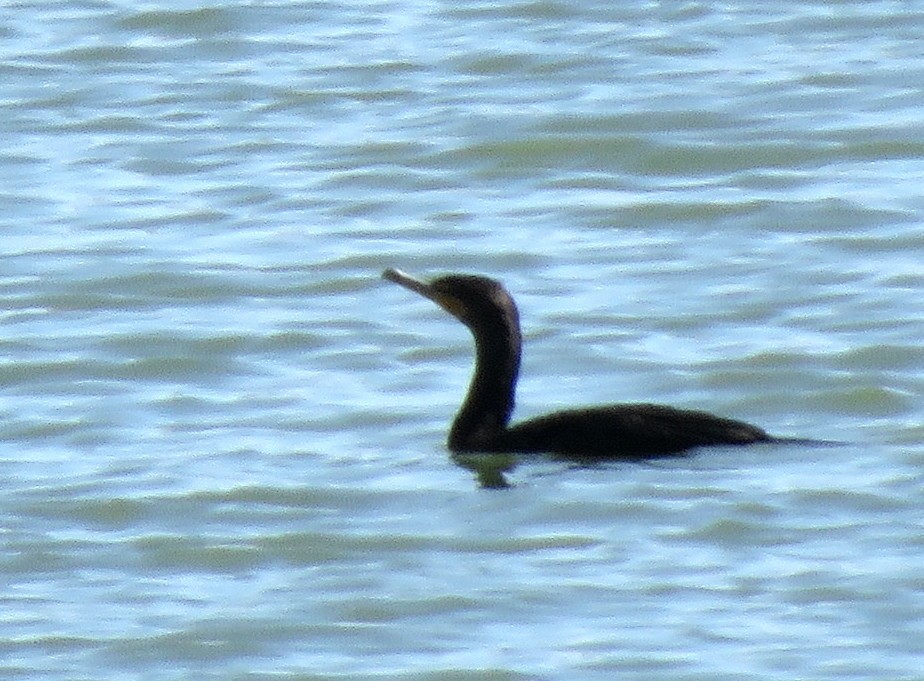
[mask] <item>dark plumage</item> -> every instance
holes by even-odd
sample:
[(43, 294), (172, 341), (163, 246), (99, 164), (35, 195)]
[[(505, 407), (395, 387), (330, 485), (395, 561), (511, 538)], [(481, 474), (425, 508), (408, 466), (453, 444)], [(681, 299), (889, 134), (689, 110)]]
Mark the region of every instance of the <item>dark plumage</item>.
[(509, 426), (520, 362), (521, 340), (518, 311), (512, 298), (500, 283), (487, 277), (457, 274), (439, 277), (428, 284), (389, 267), (382, 276), (434, 301), (466, 325), (474, 335), (476, 354), (475, 370), (467, 396), (452, 425), (448, 440), (448, 448), (454, 452), (547, 453), (590, 459), (617, 458), (643, 458), (678, 454), (695, 447), (714, 445), (737, 445), (774, 441), (761, 428), (702, 412), (649, 404), (623, 404), (562, 411)]

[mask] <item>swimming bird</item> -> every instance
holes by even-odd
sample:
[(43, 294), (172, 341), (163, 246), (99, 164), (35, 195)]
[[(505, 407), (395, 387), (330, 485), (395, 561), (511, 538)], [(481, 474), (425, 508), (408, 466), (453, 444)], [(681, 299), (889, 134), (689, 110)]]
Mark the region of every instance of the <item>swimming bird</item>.
[(638, 459), (681, 454), (693, 448), (714, 445), (742, 445), (776, 440), (759, 427), (705, 412), (652, 404), (618, 404), (560, 411), (510, 425), (520, 364), (522, 344), (518, 310), (511, 296), (499, 281), (486, 277), (468, 274), (451, 274), (425, 282), (396, 269), (389, 268), (383, 271), (383, 277), (433, 301), (468, 327), (473, 335), (475, 346), (475, 368), (467, 395), (450, 429), (447, 445), (452, 452), (543, 453), (586, 459)]

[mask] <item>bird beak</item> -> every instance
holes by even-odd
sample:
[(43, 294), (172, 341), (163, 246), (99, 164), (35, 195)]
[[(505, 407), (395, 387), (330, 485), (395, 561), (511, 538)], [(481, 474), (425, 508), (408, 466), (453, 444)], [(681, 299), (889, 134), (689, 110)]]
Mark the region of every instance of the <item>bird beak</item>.
[(392, 268), (388, 268), (382, 272), (382, 277), (387, 280), (400, 285), (429, 299), (433, 300), (439, 304), (440, 301), (433, 290), (431, 285), (408, 274), (397, 269)]
[(448, 294), (435, 290), (432, 285), (394, 268), (387, 268), (382, 272), (382, 277), (387, 280), (398, 284), (420, 295), (433, 301), (445, 310), (467, 324), (466, 317), (466, 307), (456, 298)]

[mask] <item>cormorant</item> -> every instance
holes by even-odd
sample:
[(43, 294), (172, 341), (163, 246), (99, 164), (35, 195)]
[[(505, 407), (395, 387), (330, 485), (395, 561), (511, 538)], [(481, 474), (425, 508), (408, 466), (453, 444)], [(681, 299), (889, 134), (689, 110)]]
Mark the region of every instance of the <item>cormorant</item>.
[(650, 404), (620, 404), (560, 411), (509, 426), (521, 356), (521, 336), (517, 306), (500, 282), (483, 276), (460, 274), (443, 276), (426, 283), (392, 267), (382, 272), (384, 278), (432, 300), (467, 326), (474, 336), (476, 355), (474, 374), (466, 398), (453, 423), (448, 438), (448, 447), (452, 452), (547, 453), (586, 459), (636, 459), (679, 454), (696, 447), (714, 445), (739, 445), (775, 441), (763, 430), (755, 426), (703, 412)]

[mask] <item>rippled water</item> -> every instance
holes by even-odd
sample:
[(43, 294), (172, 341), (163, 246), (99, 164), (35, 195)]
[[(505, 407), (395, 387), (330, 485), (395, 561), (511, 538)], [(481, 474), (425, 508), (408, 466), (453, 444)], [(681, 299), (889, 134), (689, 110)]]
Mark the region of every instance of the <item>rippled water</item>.
[[(920, 679), (924, 656), (923, 337), (924, 15), (913, 3), (595, 3), (230, 2), (222, 5), (89, 1), (9, 4), (0, 14), (0, 349), (0, 599), (0, 673), (10, 679), (558, 679)], [(442, 441), (468, 380), (472, 352), (466, 331), (432, 305), (378, 278), (387, 265), (416, 272), (475, 271), (501, 278), (518, 299), (527, 343), (517, 414), (528, 417), (559, 406), (616, 401), (651, 401), (700, 408), (757, 423), (774, 433), (840, 441), (837, 447), (778, 446), (711, 450), (674, 461), (580, 467), (553, 460), (520, 461), (506, 476), (508, 490), (481, 489), (469, 462), (450, 459)]]

